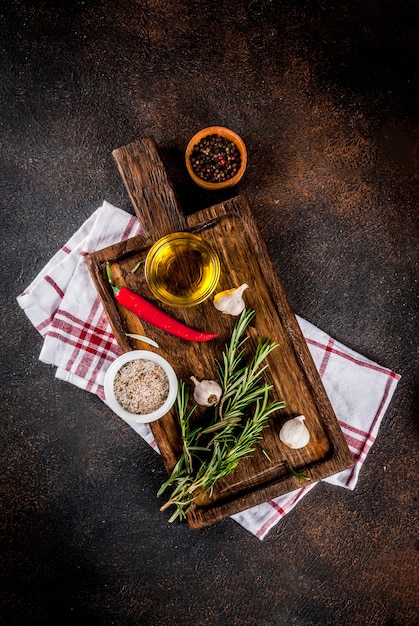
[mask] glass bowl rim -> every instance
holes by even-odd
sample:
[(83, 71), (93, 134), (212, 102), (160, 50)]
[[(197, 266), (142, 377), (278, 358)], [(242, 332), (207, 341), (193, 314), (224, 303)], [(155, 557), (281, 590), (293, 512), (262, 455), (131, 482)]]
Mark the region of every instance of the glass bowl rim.
[[(198, 305), (206, 300), (215, 290), (219, 281), (221, 271), (221, 267), (219, 255), (209, 243), (202, 237), (198, 234), (186, 231), (177, 231), (168, 234), (158, 239), (151, 247), (148, 252), (145, 260), (144, 271), (145, 278), (149, 288), (155, 297), (165, 304), (171, 306), (187, 308)], [(153, 265), (157, 253), (163, 246), (167, 244), (170, 240), (182, 242), (182, 241), (193, 242), (199, 247), (203, 248), (207, 254), (214, 268), (214, 277), (207, 289), (197, 297), (172, 296), (168, 297), (160, 290), (155, 285), (153, 281)]]

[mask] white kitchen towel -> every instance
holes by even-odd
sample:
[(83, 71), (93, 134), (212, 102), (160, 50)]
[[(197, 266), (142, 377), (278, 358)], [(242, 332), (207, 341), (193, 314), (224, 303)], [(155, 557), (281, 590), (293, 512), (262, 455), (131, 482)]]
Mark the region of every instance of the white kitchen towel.
[[(56, 367), (56, 377), (97, 395), (105, 402), (103, 387), (104, 377), (109, 365), (121, 352), (115, 339), (84, 259), (85, 255), (141, 233), (143, 228), (134, 216), (113, 206), (105, 201), (53, 257), (17, 300), (31, 322), (44, 339), (40, 360)], [(330, 483), (354, 490), (363, 463), (377, 436), (380, 425), (400, 378), (399, 375), (351, 350), (309, 322), (296, 316), (355, 462), (354, 467), (326, 479)], [(231, 516), (239, 523), (260, 539), (316, 485), (311, 484), (303, 488)], [(158, 447), (149, 426), (126, 422), (157, 451)]]

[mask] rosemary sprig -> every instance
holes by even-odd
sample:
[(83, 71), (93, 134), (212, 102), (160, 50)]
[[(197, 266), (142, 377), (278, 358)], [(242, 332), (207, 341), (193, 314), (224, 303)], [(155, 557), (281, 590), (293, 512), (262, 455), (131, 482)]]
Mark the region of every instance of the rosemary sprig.
[(162, 485), (157, 495), (161, 496), (168, 487), (172, 489), (169, 500), (161, 507), (161, 511), (174, 504), (175, 510), (169, 521), (173, 521), (177, 518), (183, 519), (191, 508), (197, 495), (203, 493), (211, 496), (216, 482), (236, 469), (241, 460), (253, 452), (264, 428), (268, 426), (272, 413), (284, 407), (284, 402), (269, 400), (269, 393), (272, 386), (260, 381), (262, 373), (267, 366), (263, 363), (272, 350), (277, 347), (274, 343), (260, 340), (250, 363), (245, 362), (244, 345), (247, 339), (244, 332), (256, 313), (250, 309), (245, 309), (235, 324), (229, 343), (225, 348), (221, 360), (218, 364), (218, 375), (223, 394), (219, 404), (214, 411), (213, 418), (208, 427), (191, 426), (191, 417), (196, 407), (188, 408), (189, 400), (189, 392), (183, 381), (180, 381), (176, 407), (183, 443), (182, 453), (167, 481)]

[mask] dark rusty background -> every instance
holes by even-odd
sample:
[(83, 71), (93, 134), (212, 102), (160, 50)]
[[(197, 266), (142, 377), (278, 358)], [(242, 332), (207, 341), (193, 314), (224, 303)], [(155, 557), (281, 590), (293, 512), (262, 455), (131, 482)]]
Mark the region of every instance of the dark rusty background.
[[(175, 0), (8, 1), (0, 8), (2, 269), (1, 306), (1, 567), (0, 620), (1, 626), (51, 624), (199, 626), (412, 626), (419, 622), (418, 579), (418, 521), (417, 298), (418, 192), (418, 2), (378, 0), (254, 0), (226, 2)], [(320, 484), (261, 542), (230, 519), (194, 533), (181, 524), (169, 525), (155, 494), (165, 474), (159, 456), (94, 396), (54, 379), (53, 369), (37, 361), (42, 342), (14, 300), (50, 258), (104, 199), (133, 212), (110, 152), (142, 135), (154, 135), (186, 212), (192, 212), (230, 196), (200, 191), (186, 178), (182, 154), (191, 135), (206, 125), (228, 125), (243, 137), (249, 149), (249, 169), (236, 191), (247, 195), (295, 311), (352, 348), (403, 375), (354, 492)]]

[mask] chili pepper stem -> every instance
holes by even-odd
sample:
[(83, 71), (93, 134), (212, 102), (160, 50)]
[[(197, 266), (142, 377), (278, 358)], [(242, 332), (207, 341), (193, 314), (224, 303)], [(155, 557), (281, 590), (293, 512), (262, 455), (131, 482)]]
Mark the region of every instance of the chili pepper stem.
[(118, 294), (122, 287), (114, 285), (111, 272), (110, 265), (108, 261), (106, 264), (106, 268), (107, 276), (109, 283), (113, 291), (113, 294), (116, 295)]

